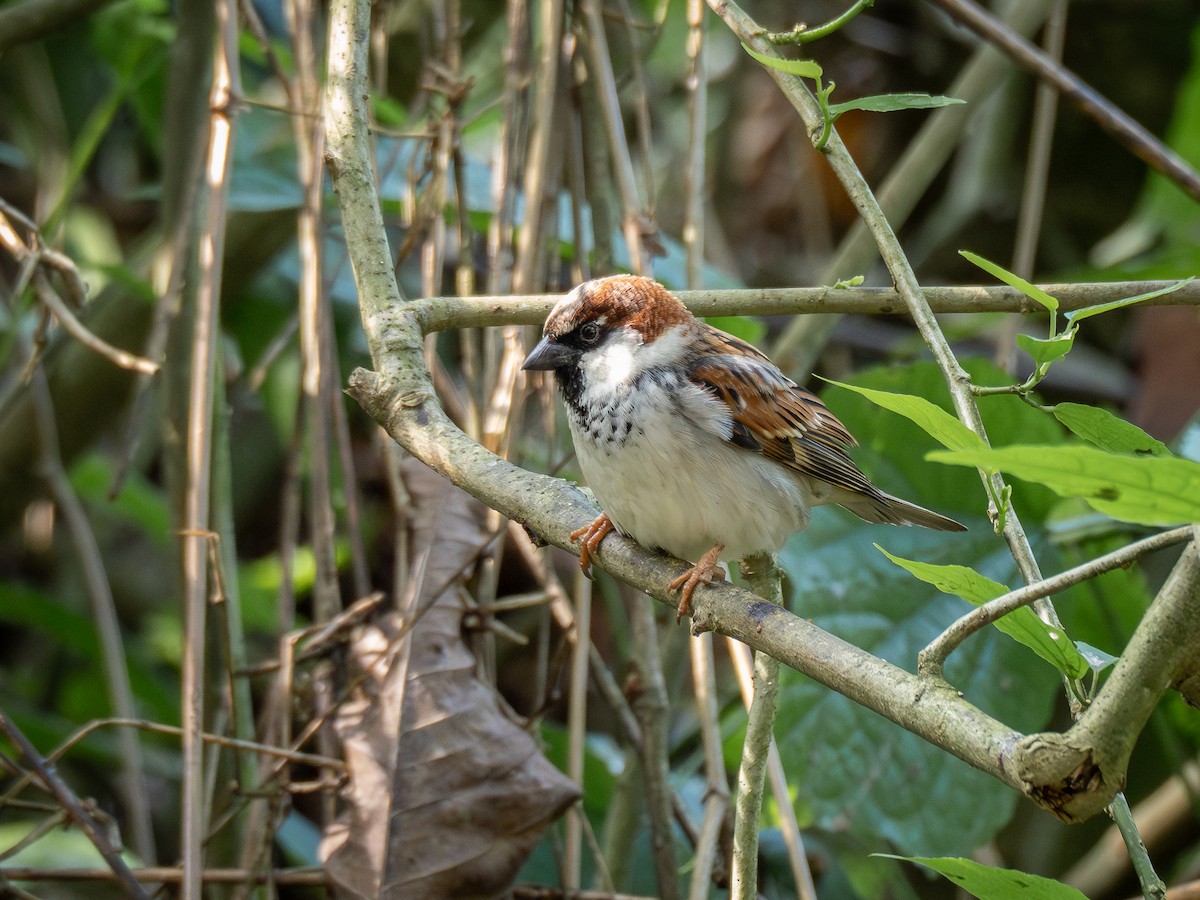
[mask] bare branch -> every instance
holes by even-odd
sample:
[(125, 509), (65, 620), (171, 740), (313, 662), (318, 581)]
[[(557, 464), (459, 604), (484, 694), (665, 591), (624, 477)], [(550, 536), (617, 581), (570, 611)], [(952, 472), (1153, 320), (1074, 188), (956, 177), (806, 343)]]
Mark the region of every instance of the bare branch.
[[(23, 759), (36, 773), (45, 788), (71, 816), (104, 859), (114, 876), (122, 882), (131, 897), (148, 899), (148, 895), (133, 876), (117, 850), (109, 841), (103, 829), (99, 826), (80, 800), (58, 774), (54, 767), (43, 758), (16, 725), (4, 714), (0, 712), (0, 728), (19, 751)], [(6, 876), (11, 876), (11, 872), (6, 870)]]
[(1005, 594), (977, 607), (957, 620), (921, 651), (919, 658), (919, 671), (940, 677), (946, 658), (970, 635), (1021, 607), (1114, 569), (1128, 566), (1145, 554), (1189, 540), (1192, 536), (1192, 526), (1185, 526), (1138, 541), (1051, 577)]
[(1129, 151), (1175, 183), (1194, 199), (1200, 200), (1200, 174), (1185, 160), (1161, 142), (1143, 126), (1073, 73), (1063, 67), (1042, 50), (1005, 26), (988, 12), (968, 0), (931, 0), (953, 18), (1005, 52), (1020, 65), (1045, 82), (1052, 85)]
[(1194, 665), (1200, 653), (1200, 549), (1194, 540), (1185, 550), (1137, 628), (1095, 701), (1086, 709), (1074, 726), (1063, 734), (1034, 734), (1020, 741), (1015, 759), (1020, 777), (1029, 785), (1027, 792), (1038, 804), (1047, 805), (1068, 822), (1084, 818), (1100, 810), (1103, 794), (1122, 788), (1129, 757), (1143, 726), (1163, 693)]
[[(906, 315), (909, 311), (896, 289), (879, 287), (839, 288), (830, 287), (721, 290), (687, 290), (674, 292), (693, 312), (699, 316), (739, 315), (795, 315), (829, 313), (853, 313), (873, 315)], [(461, 297), (432, 297), (419, 300), (414, 311), (424, 333), (460, 328), (518, 324), (541, 325), (560, 294), (534, 294)], [(1007, 286), (935, 286), (922, 289), (931, 312), (941, 313), (1015, 312), (1041, 315), (1045, 309), (1019, 291)], [(1060, 311), (1065, 312), (1140, 294), (1162, 290), (1176, 282), (1157, 281), (1046, 284), (1041, 287), (1060, 301)], [(1175, 291), (1143, 302), (1152, 305), (1200, 305), (1200, 279)]]

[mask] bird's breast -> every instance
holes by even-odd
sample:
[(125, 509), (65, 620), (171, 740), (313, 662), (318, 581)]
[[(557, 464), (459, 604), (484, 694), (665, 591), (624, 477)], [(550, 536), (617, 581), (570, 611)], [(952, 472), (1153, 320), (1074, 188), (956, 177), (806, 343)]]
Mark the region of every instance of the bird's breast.
[(619, 530), (645, 545), (660, 548), (692, 562), (717, 542), (727, 544), (729, 559), (754, 552), (778, 549), (790, 534), (806, 526), (811, 499), (805, 482), (759, 454), (731, 444), (721, 432), (729, 429), (707, 408), (690, 409), (681, 388), (666, 378), (640, 383), (635, 390), (583, 393), (578, 404), (570, 405), (570, 424), (579, 464), (590, 487)]

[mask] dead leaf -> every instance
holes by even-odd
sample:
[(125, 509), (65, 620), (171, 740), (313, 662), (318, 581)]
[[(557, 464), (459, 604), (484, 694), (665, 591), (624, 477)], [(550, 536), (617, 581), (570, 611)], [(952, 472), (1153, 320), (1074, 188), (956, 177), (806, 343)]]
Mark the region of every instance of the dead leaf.
[(342, 796), (347, 809), (321, 840), (321, 856), (340, 896), (359, 898), (463, 898), (496, 896), (506, 890), (547, 826), (580, 796), (578, 788), (544, 758), (535, 740), (506, 716), (492, 687), (475, 678), (475, 660), (461, 637), (462, 584), (490, 538), (484, 527), (486, 508), (412, 459), (401, 470), (414, 505), (411, 571), (420, 584), (410, 608), (420, 613), (408, 641), (396, 641), (403, 620), (395, 613), (362, 630), (351, 649), (348, 678), (364, 677), (334, 722), (344, 750), (350, 778)]

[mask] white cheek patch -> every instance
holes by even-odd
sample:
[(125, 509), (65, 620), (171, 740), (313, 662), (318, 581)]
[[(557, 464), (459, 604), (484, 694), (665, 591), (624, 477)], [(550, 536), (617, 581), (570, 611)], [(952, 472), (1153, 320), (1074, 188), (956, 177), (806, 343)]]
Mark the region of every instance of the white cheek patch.
[(597, 398), (609, 396), (626, 387), (642, 373), (652, 368), (676, 365), (686, 356), (687, 349), (682, 329), (678, 326), (669, 330), (650, 343), (644, 343), (637, 333), (627, 328), (612, 335), (602, 346), (583, 355), (580, 365), (585, 375), (588, 393)]
[(610, 394), (629, 382), (636, 373), (635, 353), (637, 346), (622, 338), (613, 338), (601, 348), (585, 354), (581, 361), (581, 367), (585, 373), (589, 391), (594, 391), (599, 394)]

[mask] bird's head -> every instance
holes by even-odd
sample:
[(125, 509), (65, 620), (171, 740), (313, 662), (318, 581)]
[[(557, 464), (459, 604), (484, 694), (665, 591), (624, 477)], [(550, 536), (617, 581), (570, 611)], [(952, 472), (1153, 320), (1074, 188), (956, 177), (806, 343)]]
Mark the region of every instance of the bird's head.
[(557, 303), (546, 320), (542, 339), (523, 362), (524, 370), (554, 371), (561, 386), (581, 378), (589, 384), (617, 387), (628, 382), (647, 369), (677, 362), (686, 354), (684, 335), (696, 321), (680, 301), (661, 285), (649, 278), (626, 275), (618, 275), (585, 282), (575, 288)]

